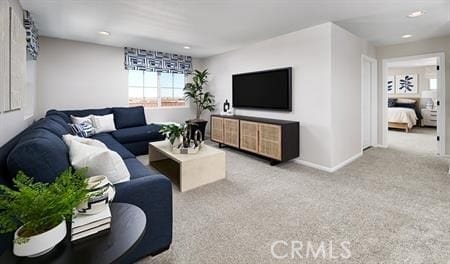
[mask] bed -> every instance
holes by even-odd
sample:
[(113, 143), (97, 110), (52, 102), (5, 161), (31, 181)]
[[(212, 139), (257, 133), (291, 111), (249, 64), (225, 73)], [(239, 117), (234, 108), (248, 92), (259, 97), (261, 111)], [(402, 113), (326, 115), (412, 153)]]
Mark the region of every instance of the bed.
[(404, 129), (407, 134), (410, 130), (410, 129), (414, 127), (421, 118), (419, 108), (420, 110), (420, 104), (418, 98), (410, 99), (412, 98), (389, 98), (388, 105), (388, 128)]

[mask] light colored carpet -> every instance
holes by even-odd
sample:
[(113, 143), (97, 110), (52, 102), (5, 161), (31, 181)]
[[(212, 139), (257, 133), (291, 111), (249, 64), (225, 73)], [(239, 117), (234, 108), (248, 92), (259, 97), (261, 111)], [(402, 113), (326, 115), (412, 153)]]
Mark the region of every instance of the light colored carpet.
[[(174, 218), (173, 241), (171, 249), (156, 257), (143, 259), (140, 263), (357, 263), (450, 263), (450, 180), (447, 160), (435, 157), (425, 149), (416, 148), (413, 152), (405, 151), (396, 140), (392, 140), (390, 149), (373, 148), (365, 151), (363, 157), (333, 174), (322, 172), (291, 162), (273, 166), (258, 158), (225, 148), (227, 160), (227, 179), (182, 194), (174, 186)], [(271, 256), (271, 245), (276, 240), (301, 241), (305, 246), (310, 240), (316, 250), (322, 241), (338, 244), (348, 240), (350, 244), (351, 258), (330, 260), (328, 243), (325, 258), (305, 257), (305, 249), (300, 251), (304, 258), (278, 260)], [(280, 245), (277, 249), (277, 254), (290, 253), (285, 245)], [(335, 255), (344, 252), (335, 248)], [(147, 158), (142, 155), (141, 160), (145, 163)]]
[(413, 127), (409, 133), (404, 132), (404, 130), (389, 130), (388, 135), (388, 141), (389, 147), (395, 150), (409, 153), (414, 154), (421, 156), (426, 155), (434, 155), (437, 151), (436, 129), (429, 127)]

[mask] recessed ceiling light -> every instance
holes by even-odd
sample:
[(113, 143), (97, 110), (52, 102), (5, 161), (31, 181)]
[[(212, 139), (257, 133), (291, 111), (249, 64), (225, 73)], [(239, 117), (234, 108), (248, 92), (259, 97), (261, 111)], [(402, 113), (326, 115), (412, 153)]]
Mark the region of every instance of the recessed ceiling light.
[(411, 38), (413, 36), (409, 34), (404, 34), (406, 35), (400, 36), (405, 39), (407, 38)]
[(421, 16), (425, 14), (425, 12), (420, 10), (412, 12), (409, 14), (408, 15), (409, 18), (413, 18)]
[(183, 48), (188, 50), (192, 48), (189, 46), (184, 46)]
[(97, 33), (104, 36), (108, 36), (112, 34), (111, 33), (106, 31), (100, 31)]

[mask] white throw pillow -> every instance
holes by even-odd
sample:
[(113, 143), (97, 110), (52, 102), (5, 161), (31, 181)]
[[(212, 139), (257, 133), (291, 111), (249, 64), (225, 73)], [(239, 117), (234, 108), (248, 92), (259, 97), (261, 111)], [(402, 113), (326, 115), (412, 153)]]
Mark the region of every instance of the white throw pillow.
[(85, 122), (89, 122), (87, 123), (92, 124), (91, 115), (90, 115), (83, 117), (79, 117), (71, 115), (71, 117), (70, 115), (73, 124), (80, 124)]
[(69, 149), (69, 153), (71, 164), (75, 169), (88, 168), (87, 176), (104, 175), (114, 184), (131, 180), (130, 179), (130, 174), (125, 164), (119, 154), (110, 150), (101, 142), (97, 140), (75, 137), (71, 135), (64, 135), (63, 138)]
[(63, 139), (67, 146), (68, 145), (70, 149), (70, 143), (72, 140), (88, 145), (98, 147), (105, 149), (109, 149), (107, 147), (104, 143), (100, 141), (95, 139), (87, 138), (76, 136), (69, 134), (65, 134), (67, 135), (63, 135)]
[(397, 103), (402, 103), (411, 104), (416, 103), (416, 100), (412, 99), (402, 98), (398, 98), (397, 101)]
[(99, 116), (95, 115), (91, 115), (91, 117), (92, 123), (95, 129), (96, 133), (107, 132), (115, 131), (116, 129), (114, 122), (114, 117), (113, 113), (108, 115)]

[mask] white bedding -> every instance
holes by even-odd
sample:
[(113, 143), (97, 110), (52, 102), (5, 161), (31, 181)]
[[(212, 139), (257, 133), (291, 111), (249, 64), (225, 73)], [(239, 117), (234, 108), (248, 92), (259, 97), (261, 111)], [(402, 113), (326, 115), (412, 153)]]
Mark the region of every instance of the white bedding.
[(408, 128), (412, 128), (413, 126), (417, 124), (418, 119), (414, 109), (409, 108), (395, 107), (389, 107), (388, 110), (388, 122), (404, 123), (408, 123)]

